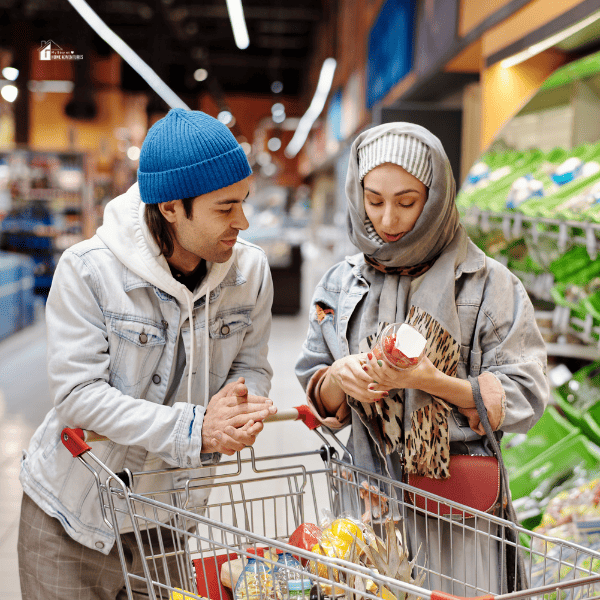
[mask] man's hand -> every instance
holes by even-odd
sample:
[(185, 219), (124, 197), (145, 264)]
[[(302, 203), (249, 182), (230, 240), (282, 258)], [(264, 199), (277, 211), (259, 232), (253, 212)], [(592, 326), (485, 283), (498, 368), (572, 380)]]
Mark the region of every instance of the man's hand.
[(277, 410), (270, 399), (259, 396), (249, 395), (244, 378), (240, 377), (237, 382), (228, 384), (212, 397), (207, 407), (202, 426), (202, 453), (218, 452), (230, 456), (243, 448), (254, 444), (256, 437), (263, 427), (262, 421), (268, 416), (275, 414)]

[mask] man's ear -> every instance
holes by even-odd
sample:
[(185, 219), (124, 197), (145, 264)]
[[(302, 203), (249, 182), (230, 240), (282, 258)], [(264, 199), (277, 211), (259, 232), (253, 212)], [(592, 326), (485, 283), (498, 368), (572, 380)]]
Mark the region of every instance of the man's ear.
[(165, 219), (170, 223), (175, 223), (177, 220), (177, 210), (176, 203), (180, 201), (177, 200), (170, 200), (172, 201), (163, 202), (158, 204), (158, 208)]

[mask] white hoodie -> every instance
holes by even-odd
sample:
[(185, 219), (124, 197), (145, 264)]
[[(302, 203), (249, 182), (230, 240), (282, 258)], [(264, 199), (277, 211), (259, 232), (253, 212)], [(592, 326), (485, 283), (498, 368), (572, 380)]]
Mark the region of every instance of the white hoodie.
[[(228, 272), (234, 259), (234, 253), (225, 263), (207, 263), (207, 275), (199, 288), (193, 293), (184, 285), (173, 278), (167, 261), (149, 231), (144, 219), (145, 204), (141, 200), (138, 184), (136, 182), (127, 192), (108, 203), (105, 209), (103, 224), (96, 232), (99, 237), (123, 264), (139, 276), (177, 299), (179, 303), (187, 308), (187, 317), (190, 321), (190, 359), (187, 371), (192, 374), (195, 360), (194, 351), (193, 303), (198, 299), (205, 295), (205, 322), (210, 323), (210, 306), (209, 299), (210, 291), (219, 285)], [(210, 360), (209, 353), (205, 352), (205, 392), (204, 407), (209, 402), (209, 380)], [(187, 403), (191, 403), (191, 386), (192, 378), (188, 377)], [(209, 347), (209, 328), (205, 327), (205, 348)], [(180, 325), (186, 320), (186, 315), (182, 309)]]
[[(239, 238), (228, 263), (208, 265), (208, 276), (194, 295), (172, 277), (167, 263), (145, 229), (139, 191), (135, 184), (123, 195), (107, 204), (103, 225), (94, 236), (67, 249), (60, 258), (46, 307), (49, 388), (55, 404), (34, 434), (22, 460), (20, 480), (26, 493), (49, 515), (60, 520), (69, 535), (82, 544), (107, 554), (114, 545), (114, 533), (103, 520), (95, 477), (72, 458), (59, 442), (63, 426), (80, 427), (106, 435), (111, 442), (93, 442), (94, 452), (114, 473), (126, 468), (139, 472), (149, 453), (159, 456), (171, 466), (197, 468), (213, 465), (219, 455), (201, 454), (202, 428), (206, 403), (225, 385), (243, 376), (250, 393), (268, 397), (272, 372), (267, 359), (273, 289), (265, 251)], [(188, 381), (186, 401), (164, 406), (173, 372), (179, 338), (184, 341), (190, 362), (195, 362), (199, 352), (205, 355), (204, 371), (187, 367)], [(211, 301), (204, 309), (209, 321), (193, 326), (203, 315), (194, 312), (194, 301), (205, 296)], [(192, 343), (194, 332), (204, 329), (203, 339)], [(180, 325), (190, 319), (190, 331)]]

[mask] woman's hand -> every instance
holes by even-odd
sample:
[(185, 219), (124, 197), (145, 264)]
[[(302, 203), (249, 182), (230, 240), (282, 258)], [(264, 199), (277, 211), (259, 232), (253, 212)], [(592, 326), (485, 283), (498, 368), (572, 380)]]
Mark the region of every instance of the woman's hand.
[(392, 389), (420, 389), (426, 391), (429, 389), (431, 383), (439, 372), (427, 356), (425, 356), (419, 365), (413, 368), (397, 370), (392, 367), (382, 360), (376, 359), (372, 353), (367, 353), (366, 371), (370, 379), (369, 383), (372, 388), (376, 390), (384, 390), (388, 391)]
[(367, 354), (366, 372), (371, 380), (369, 387), (375, 391), (398, 389), (419, 389), (435, 397), (446, 401), (460, 408), (467, 409), (473, 408), (475, 404), (470, 383), (466, 380), (446, 375), (440, 370), (436, 368), (429, 358), (425, 356), (419, 365), (413, 368), (397, 370), (390, 366), (385, 361), (376, 359), (371, 352)]
[(368, 386), (373, 383), (373, 379), (365, 368), (367, 361), (367, 354), (357, 354), (345, 357), (334, 362), (329, 370), (328, 376), (330, 383), (334, 385), (344, 393), (361, 402), (376, 402), (387, 396), (390, 388), (386, 389), (383, 388), (373, 389)]

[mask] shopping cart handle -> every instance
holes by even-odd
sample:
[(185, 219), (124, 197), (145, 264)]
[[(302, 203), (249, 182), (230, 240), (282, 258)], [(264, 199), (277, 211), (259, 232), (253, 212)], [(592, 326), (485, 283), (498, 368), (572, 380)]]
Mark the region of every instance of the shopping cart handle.
[(61, 433), (61, 440), (63, 444), (71, 453), (74, 457), (78, 457), (92, 449), (84, 440), (84, 431), (81, 429), (64, 428)]
[(314, 415), (308, 406), (302, 405), (297, 407), (286, 409), (278, 409), (278, 411), (275, 415), (271, 415), (264, 419), (264, 422), (292, 421), (301, 420), (311, 431), (322, 425)]
[(61, 439), (63, 443), (75, 458), (88, 451), (92, 448), (85, 442), (104, 441), (108, 440), (107, 436), (102, 436), (93, 431), (88, 430), (84, 430), (80, 428), (64, 428), (61, 435)]
[[(91, 431), (78, 428), (64, 428), (61, 434), (61, 439), (63, 444), (71, 453), (75, 458), (92, 449), (87, 442), (102, 441), (108, 440), (108, 438)], [(314, 415), (308, 406), (302, 405), (294, 408), (278, 410), (277, 414), (268, 417), (263, 421), (268, 422), (301, 420), (311, 431), (320, 426), (320, 422)]]

